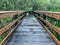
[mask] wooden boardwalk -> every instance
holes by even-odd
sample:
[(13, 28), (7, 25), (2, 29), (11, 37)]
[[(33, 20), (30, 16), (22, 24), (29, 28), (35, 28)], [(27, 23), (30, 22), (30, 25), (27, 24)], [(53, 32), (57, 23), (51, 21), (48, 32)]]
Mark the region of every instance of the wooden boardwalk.
[(9, 40), (6, 45), (57, 45), (55, 43), (44, 29), (40, 23), (39, 25), (39, 23), (33, 15), (27, 15), (24, 19), (22, 23), (21, 23), (13, 34), (13, 35)]

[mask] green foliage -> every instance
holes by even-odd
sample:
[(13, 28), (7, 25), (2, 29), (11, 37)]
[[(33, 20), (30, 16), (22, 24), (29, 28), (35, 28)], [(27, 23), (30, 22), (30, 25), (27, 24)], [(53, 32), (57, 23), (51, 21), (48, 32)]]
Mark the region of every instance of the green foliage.
[(0, 0), (0, 10), (23, 10), (30, 11), (35, 10), (39, 10), (52, 11), (60, 11), (60, 0)]
[(1, 20), (0, 25), (0, 29), (12, 21), (13, 17), (12, 15), (11, 17), (5, 18)]
[(2, 19), (3, 21), (2, 22), (6, 23), (11, 22), (13, 17), (10, 17)]
[(48, 21), (57, 27), (60, 28), (60, 20), (55, 19), (47, 16), (46, 19)]

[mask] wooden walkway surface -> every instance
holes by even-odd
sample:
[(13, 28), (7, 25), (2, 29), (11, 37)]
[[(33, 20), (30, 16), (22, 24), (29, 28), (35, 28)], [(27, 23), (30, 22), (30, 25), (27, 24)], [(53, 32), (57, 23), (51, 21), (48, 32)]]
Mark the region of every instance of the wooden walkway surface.
[(18, 27), (14, 33), (13, 34), (13, 35), (9, 40), (6, 45), (56, 45), (49, 35), (48, 34), (44, 29), (40, 23), (39, 25), (39, 23), (33, 15), (26, 15), (26, 16), (23, 21)]

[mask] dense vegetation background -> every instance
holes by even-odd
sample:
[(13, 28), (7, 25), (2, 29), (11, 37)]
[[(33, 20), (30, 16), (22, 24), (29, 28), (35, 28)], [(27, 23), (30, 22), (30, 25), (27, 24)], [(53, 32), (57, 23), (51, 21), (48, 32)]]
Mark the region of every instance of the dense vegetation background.
[(34, 10), (41, 10), (54, 11), (60, 11), (59, 8), (60, 10), (60, 0), (0, 0), (0, 10), (24, 10), (28, 11), (29, 9), (29, 11)]

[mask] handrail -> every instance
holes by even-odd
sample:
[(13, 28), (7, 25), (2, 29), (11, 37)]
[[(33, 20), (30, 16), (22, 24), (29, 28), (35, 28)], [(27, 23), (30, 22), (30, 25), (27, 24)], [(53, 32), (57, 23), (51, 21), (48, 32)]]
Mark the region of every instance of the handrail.
[(60, 20), (60, 12), (56, 12), (46, 11), (34, 11), (36, 12), (44, 15), (47, 16)]
[[(3, 45), (7, 42), (10, 37), (10, 35), (11, 37), (13, 32), (19, 24), (20, 22), (21, 24), (22, 20), (14, 27), (4, 39), (3, 41), (2, 39), (2, 43), (1, 41), (0, 45)], [(23, 17), (25, 15), (22, 16), (15, 20), (17, 21)], [(15, 21), (15, 23), (16, 23), (16, 22)]]
[[(19, 23), (21, 23), (22, 19), (24, 17), (26, 12), (25, 11), (2, 11), (0, 12), (0, 20), (4, 18), (7, 18), (7, 17), (13, 16), (14, 17), (18, 16), (16, 19), (13, 19), (14, 20), (2, 28), (0, 29), (0, 36), (5, 32), (10, 29), (13, 25), (15, 25), (14, 27), (11, 29), (5, 38), (2, 40), (2, 42), (0, 42), (0, 45), (5, 45), (6, 42), (10, 38), (11, 35), (15, 29), (16, 29)], [(21, 16), (18, 16), (18, 15), (21, 15)], [(17, 24), (16, 23), (17, 23)], [(15, 25), (16, 24), (16, 25)]]
[(55, 30), (53, 31), (56, 31), (60, 36), (60, 30), (55, 26), (46, 20), (45, 20), (42, 18), (38, 16), (36, 17), (40, 18), (45, 24), (46, 22), (46, 26), (47, 25), (51, 28)]
[(1, 29), (0, 30), (0, 35), (1, 35), (13, 25), (15, 24), (17, 20), (14, 20), (14, 21), (10, 23)]
[(7, 11), (9, 12), (5, 11), (1, 11), (3, 12), (0, 12), (0, 20), (4, 18), (6, 18), (10, 16), (15, 16), (16, 14), (20, 14), (24, 12), (25, 11)]
[[(49, 30), (41, 21), (41, 19), (40, 21), (39, 19), (40, 25), (41, 23), (44, 28), (53, 39), (56, 43), (57, 44), (59, 44), (60, 41), (52, 34)], [(37, 16), (37, 18), (38, 18), (38, 17)]]
[(56, 14), (60, 14), (60, 12), (56, 12), (50, 11), (35, 11), (33, 12), (42, 13), (51, 13)]
[(25, 12), (25, 11), (20, 10), (22, 11), (0, 11), (0, 14), (7, 13), (11, 13), (18, 12), (16, 13)]
[[(43, 26), (48, 33), (56, 43), (57, 45), (60, 45), (60, 40), (59, 41), (57, 37), (55, 37), (55, 35), (48, 29), (48, 26), (49, 28), (54, 29), (52, 31), (55, 31), (57, 34), (60, 35), (60, 29), (47, 20), (46, 20), (46, 16), (50, 17), (57, 20), (60, 20), (60, 18), (59, 18), (60, 17), (60, 12), (58, 13), (57, 12), (42, 12), (40, 11), (40, 13), (39, 12), (33, 12), (35, 14), (35, 16), (38, 20)], [(49, 15), (47, 13), (49, 13)], [(55, 14), (55, 15), (54, 14)], [(42, 16), (41, 15), (42, 15)], [(40, 16), (41, 16), (41, 17)], [(44, 17), (45, 16), (45, 17)], [(59, 17), (58, 17), (59, 16)]]
[[(0, 14), (0, 19), (9, 17), (10, 16), (14, 16), (18, 14), (19, 12), (16, 11), (11, 11), (13, 12), (9, 11), (7, 12), (6, 10), (6, 14), (3, 10), (4, 13), (2, 15), (0, 12), (1, 16)], [(15, 20), (4, 27), (5, 28), (0, 29), (0, 35), (10, 28), (10, 27), (16, 23), (17, 19)], [(22, 12), (20, 12), (20, 13), (24, 13)], [(21, 18), (21, 17), (20, 16), (20, 18)]]
[[(49, 30), (46, 26), (42, 25), (48, 33), (52, 38), (54, 41), (54, 43), (55, 41), (57, 45), (59, 45), (60, 43), (60, 42)], [(42, 24), (43, 24), (43, 23), (42, 22)]]

